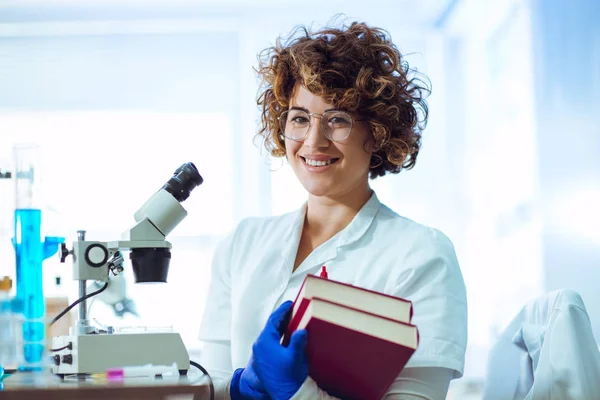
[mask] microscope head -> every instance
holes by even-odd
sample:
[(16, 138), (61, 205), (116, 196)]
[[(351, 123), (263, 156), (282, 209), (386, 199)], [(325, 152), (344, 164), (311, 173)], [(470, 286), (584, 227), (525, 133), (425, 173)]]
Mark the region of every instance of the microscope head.
[(188, 214), (180, 203), (188, 198), (192, 190), (201, 184), (203, 180), (193, 163), (189, 162), (178, 167), (172, 177), (155, 193), (148, 200), (133, 216), (137, 224), (122, 234), (122, 240), (107, 242), (85, 240), (85, 231), (78, 231), (78, 240), (73, 243), (73, 249), (69, 250), (63, 242), (59, 254), (61, 262), (65, 262), (68, 255), (73, 255), (73, 279), (80, 281), (92, 280), (108, 282), (111, 270), (115, 276), (122, 271), (123, 258), (120, 250), (130, 250), (130, 258), (132, 262), (134, 277), (136, 282), (166, 282), (171, 256), (170, 250), (172, 246), (165, 238)]
[(134, 215), (136, 224), (122, 235), (122, 240), (115, 246), (121, 249), (130, 248), (130, 258), (136, 283), (161, 282), (166, 282), (171, 256), (170, 250), (171, 244), (164, 238), (187, 216), (187, 212), (180, 203), (187, 199), (193, 189), (202, 184), (203, 180), (193, 163), (189, 162), (180, 166), (162, 188), (152, 195), (146, 202)]

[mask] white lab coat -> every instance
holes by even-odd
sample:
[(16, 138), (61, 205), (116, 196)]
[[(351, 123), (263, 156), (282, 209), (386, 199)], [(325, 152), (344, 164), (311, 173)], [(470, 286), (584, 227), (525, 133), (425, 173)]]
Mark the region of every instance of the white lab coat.
[[(398, 215), (379, 202), (374, 193), (348, 226), (312, 252), (293, 273), (292, 271), (305, 217), (306, 205), (294, 212), (275, 217), (245, 219), (218, 247), (215, 254), (207, 303), (200, 330), (200, 339), (206, 343), (203, 363), (213, 374), (225, 378), (230, 377), (234, 369), (246, 366), (251, 354), (252, 345), (264, 326), (270, 314), (284, 301), (294, 299), (306, 274), (317, 274), (323, 265), (327, 266), (329, 278), (409, 299), (413, 302), (414, 312), (413, 323), (419, 327), (420, 345), (405, 367), (436, 367), (449, 371), (449, 379), (462, 377), (467, 338), (467, 313), (466, 292), (461, 272), (450, 240), (439, 231), (416, 223)], [(317, 399), (314, 382), (309, 378), (298, 395)]]
[(550, 292), (528, 303), (513, 320), (506, 329), (490, 353), (484, 396), (484, 400), (545, 400), (549, 399), (572, 400), (600, 398), (600, 353), (592, 332), (589, 317), (581, 297), (575, 291), (562, 289)]

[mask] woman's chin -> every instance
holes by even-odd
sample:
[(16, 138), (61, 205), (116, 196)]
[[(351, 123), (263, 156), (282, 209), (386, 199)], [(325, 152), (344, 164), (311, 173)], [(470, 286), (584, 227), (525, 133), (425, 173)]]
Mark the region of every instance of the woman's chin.
[(312, 196), (319, 197), (329, 197), (333, 195), (334, 195), (334, 191), (332, 187), (329, 185), (321, 185), (323, 184), (317, 185), (312, 185), (308, 184), (310, 185), (304, 185), (305, 190)]
[(315, 196), (325, 196), (330, 193), (331, 189), (329, 185), (325, 185), (321, 183), (313, 182), (301, 181), (301, 183), (304, 188), (310, 195)]

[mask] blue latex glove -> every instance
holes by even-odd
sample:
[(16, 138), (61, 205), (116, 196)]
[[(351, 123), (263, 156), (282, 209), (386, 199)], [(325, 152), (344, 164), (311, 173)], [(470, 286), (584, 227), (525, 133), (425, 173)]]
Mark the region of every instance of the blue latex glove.
[(288, 400), (297, 392), (308, 376), (309, 368), (306, 352), (307, 334), (306, 330), (299, 330), (293, 333), (288, 347), (281, 346), (280, 340), (289, 322), (287, 317), (292, 307), (292, 301), (287, 301), (271, 314), (266, 325), (253, 346), (254, 369), (258, 377), (273, 400)]
[(266, 391), (264, 386), (258, 378), (253, 367), (253, 360), (252, 357), (246, 368), (240, 368), (235, 370), (230, 384), (230, 394), (231, 400), (270, 400), (270, 398)]

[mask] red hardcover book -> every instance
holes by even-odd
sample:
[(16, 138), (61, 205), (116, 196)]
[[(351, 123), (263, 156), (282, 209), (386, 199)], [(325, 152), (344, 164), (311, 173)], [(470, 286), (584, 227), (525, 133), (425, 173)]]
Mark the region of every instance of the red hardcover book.
[(404, 367), (418, 346), (419, 337), (417, 327), (413, 325), (397, 321), (351, 308), (322, 299), (313, 297), (308, 304), (296, 329), (306, 329), (308, 334), (307, 353), (309, 364), (309, 374), (321, 389), (327, 391), (330, 395), (347, 400), (380, 400)]
[(363, 311), (401, 322), (410, 323), (413, 312), (412, 303), (408, 300), (369, 290), (344, 283), (312, 275), (307, 275), (300, 289), (294, 302), (290, 322), (282, 341), (284, 345), (288, 344), (290, 334), (296, 329), (301, 317), (312, 298), (316, 297)]

